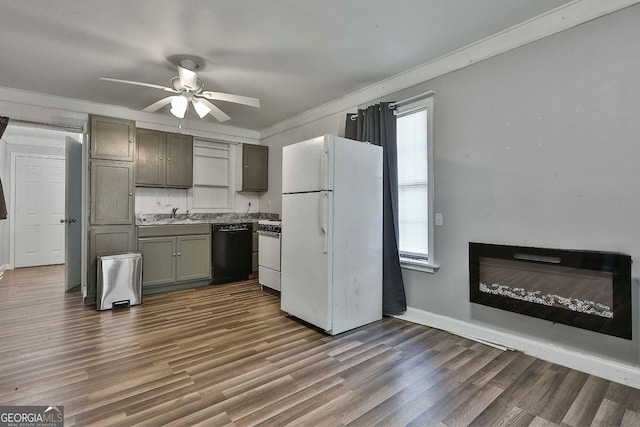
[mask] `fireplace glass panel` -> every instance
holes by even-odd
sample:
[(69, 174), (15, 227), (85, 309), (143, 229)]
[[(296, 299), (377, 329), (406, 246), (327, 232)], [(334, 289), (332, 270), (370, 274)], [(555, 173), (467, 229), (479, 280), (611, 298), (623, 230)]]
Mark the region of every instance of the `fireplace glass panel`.
[(533, 248), (477, 243), (471, 242), (469, 248), (470, 298), (472, 302), (539, 318), (629, 339), (632, 335), (631, 318), (631, 260), (628, 255), (606, 252)]
[(613, 318), (613, 277), (611, 272), (589, 270), (571, 267), (531, 263), (513, 260), (507, 260), (485, 257), (480, 257), (479, 262), (480, 291), (488, 294), (500, 295), (543, 305), (563, 308), (575, 311), (609, 318)]

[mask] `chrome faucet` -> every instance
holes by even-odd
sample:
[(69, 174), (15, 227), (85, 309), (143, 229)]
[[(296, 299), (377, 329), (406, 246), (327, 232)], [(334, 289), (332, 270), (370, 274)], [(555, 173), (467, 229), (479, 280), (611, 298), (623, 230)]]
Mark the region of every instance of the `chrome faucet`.
[(179, 208), (177, 207), (173, 208), (172, 211), (171, 218), (175, 218), (176, 217), (176, 213)]

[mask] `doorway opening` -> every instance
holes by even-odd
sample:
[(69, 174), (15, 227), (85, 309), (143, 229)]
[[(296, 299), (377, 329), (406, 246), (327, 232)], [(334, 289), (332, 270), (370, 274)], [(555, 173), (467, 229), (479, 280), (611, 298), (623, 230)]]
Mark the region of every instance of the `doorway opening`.
[(4, 171), (3, 182), (10, 189), (7, 201), (8, 219), (0, 230), (4, 246), (0, 252), (2, 264), (9, 268), (65, 264), (65, 289), (69, 290), (81, 284), (82, 256), (82, 233), (83, 165), (82, 143), (84, 136), (81, 129), (64, 129), (43, 125), (10, 122), (2, 138), (0, 149), (0, 165)]

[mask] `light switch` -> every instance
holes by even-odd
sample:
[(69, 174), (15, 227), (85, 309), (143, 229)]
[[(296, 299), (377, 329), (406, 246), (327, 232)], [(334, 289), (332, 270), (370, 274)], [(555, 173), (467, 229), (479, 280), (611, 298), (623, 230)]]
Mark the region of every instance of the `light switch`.
[(443, 226), (443, 214), (441, 213), (435, 213), (435, 225), (438, 226)]

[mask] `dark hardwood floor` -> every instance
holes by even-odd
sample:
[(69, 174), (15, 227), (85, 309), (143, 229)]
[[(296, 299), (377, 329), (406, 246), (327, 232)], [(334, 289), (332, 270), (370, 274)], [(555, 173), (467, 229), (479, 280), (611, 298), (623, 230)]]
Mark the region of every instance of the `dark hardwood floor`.
[(640, 391), (515, 352), (505, 352), (442, 331), (390, 318), (331, 338), (290, 318), (279, 310), (279, 298), (261, 290), (256, 280), (147, 296), (141, 306), (101, 313), (83, 305), (79, 290), (64, 293), (62, 265), (6, 271), (0, 283), (0, 405), (64, 405), (65, 426), (109, 425), (298, 426), (467, 426), (555, 426), (640, 426)]

